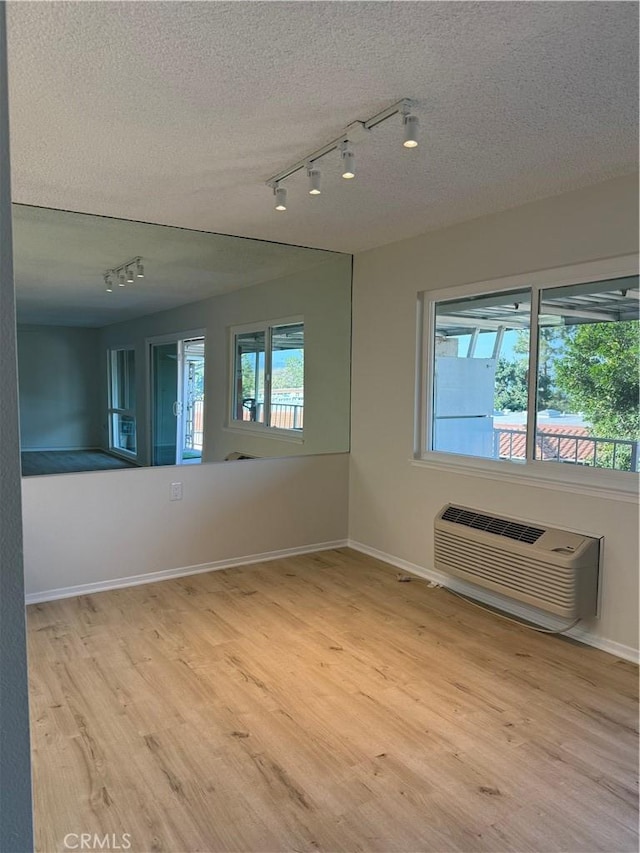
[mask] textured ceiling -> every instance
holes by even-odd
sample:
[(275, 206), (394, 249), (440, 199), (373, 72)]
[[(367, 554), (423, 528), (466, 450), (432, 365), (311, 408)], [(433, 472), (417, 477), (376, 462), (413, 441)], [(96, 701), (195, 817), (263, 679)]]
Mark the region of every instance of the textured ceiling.
[[(14, 239), (14, 258), (18, 323), (98, 327), (173, 308), (218, 294), (294, 274), (340, 257), (331, 252), (154, 225), (18, 205), (14, 205), (13, 217)], [(115, 284), (112, 293), (106, 292), (102, 273), (137, 256), (143, 256), (145, 276), (122, 288)]]
[[(20, 2), (8, 4), (13, 188), (16, 201), (347, 251), (356, 251), (633, 171), (637, 161), (637, 3), (626, 2)], [(424, 140), (413, 152), (401, 147), (399, 121), (388, 121), (356, 147), (358, 177), (349, 183), (338, 176), (336, 155), (326, 158), (323, 195), (311, 199), (299, 179), (289, 181), (289, 211), (276, 214), (265, 179), (337, 135), (351, 120), (364, 119), (403, 96), (416, 99)]]

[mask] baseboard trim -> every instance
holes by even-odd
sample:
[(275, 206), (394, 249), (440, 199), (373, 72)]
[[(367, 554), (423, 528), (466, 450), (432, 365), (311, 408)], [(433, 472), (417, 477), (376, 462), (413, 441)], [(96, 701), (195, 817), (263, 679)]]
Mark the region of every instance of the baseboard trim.
[(152, 583), (197, 574), (271, 561), (278, 559), (346, 547), (348, 543), (346, 539), (311, 544), (303, 546), (254, 554), (196, 565), (154, 572), (73, 586), (53, 589), (26, 594), (25, 599), (27, 605), (97, 593), (105, 591)]
[[(536, 609), (511, 600), (447, 575), (435, 569), (426, 568), (389, 554), (357, 541), (349, 540), (348, 547), (405, 571), (475, 599), (480, 602), (504, 611), (513, 616), (535, 622), (545, 628), (556, 629), (564, 627), (560, 621)], [(636, 664), (640, 663), (640, 653), (638, 649), (612, 641), (576, 627), (567, 631), (565, 635), (575, 640)]]

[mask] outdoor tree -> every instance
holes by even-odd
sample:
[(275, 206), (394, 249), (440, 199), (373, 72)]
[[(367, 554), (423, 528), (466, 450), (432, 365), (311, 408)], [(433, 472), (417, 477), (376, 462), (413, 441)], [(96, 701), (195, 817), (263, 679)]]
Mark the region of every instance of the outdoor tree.
[(638, 368), (640, 352), (640, 325), (638, 321), (587, 323), (566, 328), (562, 357), (555, 365), (555, 380), (557, 385), (566, 395), (572, 410), (582, 412), (597, 436), (638, 440), (640, 429), (639, 397), (640, 389)]
[(273, 371), (272, 387), (276, 389), (295, 389), (302, 388), (304, 384), (304, 363), (302, 351), (298, 351), (290, 355), (283, 366)]
[[(496, 368), (494, 407), (499, 411), (518, 412), (527, 410), (528, 392), (528, 358), (521, 357), (514, 360), (510, 360), (503, 358), (499, 359)], [(538, 409), (557, 408), (561, 406), (564, 400), (555, 387), (552, 373), (541, 373), (538, 377)]]

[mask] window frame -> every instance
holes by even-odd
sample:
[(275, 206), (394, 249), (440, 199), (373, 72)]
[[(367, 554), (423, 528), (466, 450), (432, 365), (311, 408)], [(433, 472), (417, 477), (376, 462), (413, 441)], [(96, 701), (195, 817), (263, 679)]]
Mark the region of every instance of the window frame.
[[(137, 460), (139, 444), (138, 439), (137, 398), (137, 357), (135, 345), (113, 346), (107, 349), (107, 383), (108, 397), (107, 401), (109, 446), (109, 452), (115, 455), (119, 455), (126, 459)], [(114, 381), (116, 373), (114, 367), (117, 356), (121, 352), (133, 352), (134, 358), (134, 371), (133, 384), (134, 400), (132, 408), (121, 408), (114, 405)], [(126, 416), (133, 419), (136, 451), (134, 452), (114, 445), (114, 430), (113, 425), (114, 415)]]
[[(229, 326), (229, 351), (228, 396), (226, 430), (253, 433), (266, 437), (297, 443), (304, 443), (304, 420), (302, 430), (269, 426), (271, 406), (272, 376), (272, 330), (281, 326), (302, 324), (304, 331), (304, 351), (306, 356), (306, 328), (303, 314), (233, 326)], [(234, 418), (236, 386), (236, 336), (252, 332), (263, 332), (265, 336), (264, 397), (264, 423), (241, 420)], [(304, 361), (305, 383), (306, 388), (306, 357)]]
[[(626, 255), (618, 257), (487, 280), (436, 290), (425, 290), (418, 293), (417, 309), (416, 388), (415, 401), (413, 464), (510, 481), (518, 480), (553, 488), (599, 494), (609, 492), (611, 497), (637, 501), (640, 477), (637, 473), (578, 466), (558, 465), (535, 457), (538, 338), (538, 317), (541, 291), (551, 288), (581, 284), (639, 274), (637, 255)], [(531, 302), (528, 399), (527, 411), (526, 458), (522, 463), (432, 450), (434, 400), (435, 312), (437, 303), (461, 298), (501, 293), (518, 289), (531, 290)]]

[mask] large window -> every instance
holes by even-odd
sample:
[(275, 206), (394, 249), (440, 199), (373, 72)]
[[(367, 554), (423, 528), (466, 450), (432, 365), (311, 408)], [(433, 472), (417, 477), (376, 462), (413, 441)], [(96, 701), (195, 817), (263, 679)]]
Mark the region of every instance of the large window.
[(237, 327), (231, 330), (232, 350), (232, 383), (231, 420), (235, 425), (259, 429), (273, 430), (302, 431), (304, 419), (304, 325), (300, 317), (291, 320)]
[(135, 351), (131, 348), (123, 348), (109, 350), (109, 414), (110, 446), (111, 450), (131, 456), (135, 456), (137, 452), (135, 405)]
[(640, 471), (639, 362), (640, 339), (638, 275), (614, 278), (546, 287), (542, 284), (471, 294), (465, 292), (458, 298), (422, 297), (425, 315), (420, 450), (423, 457), (451, 454), (526, 464), (549, 463), (633, 473)]

